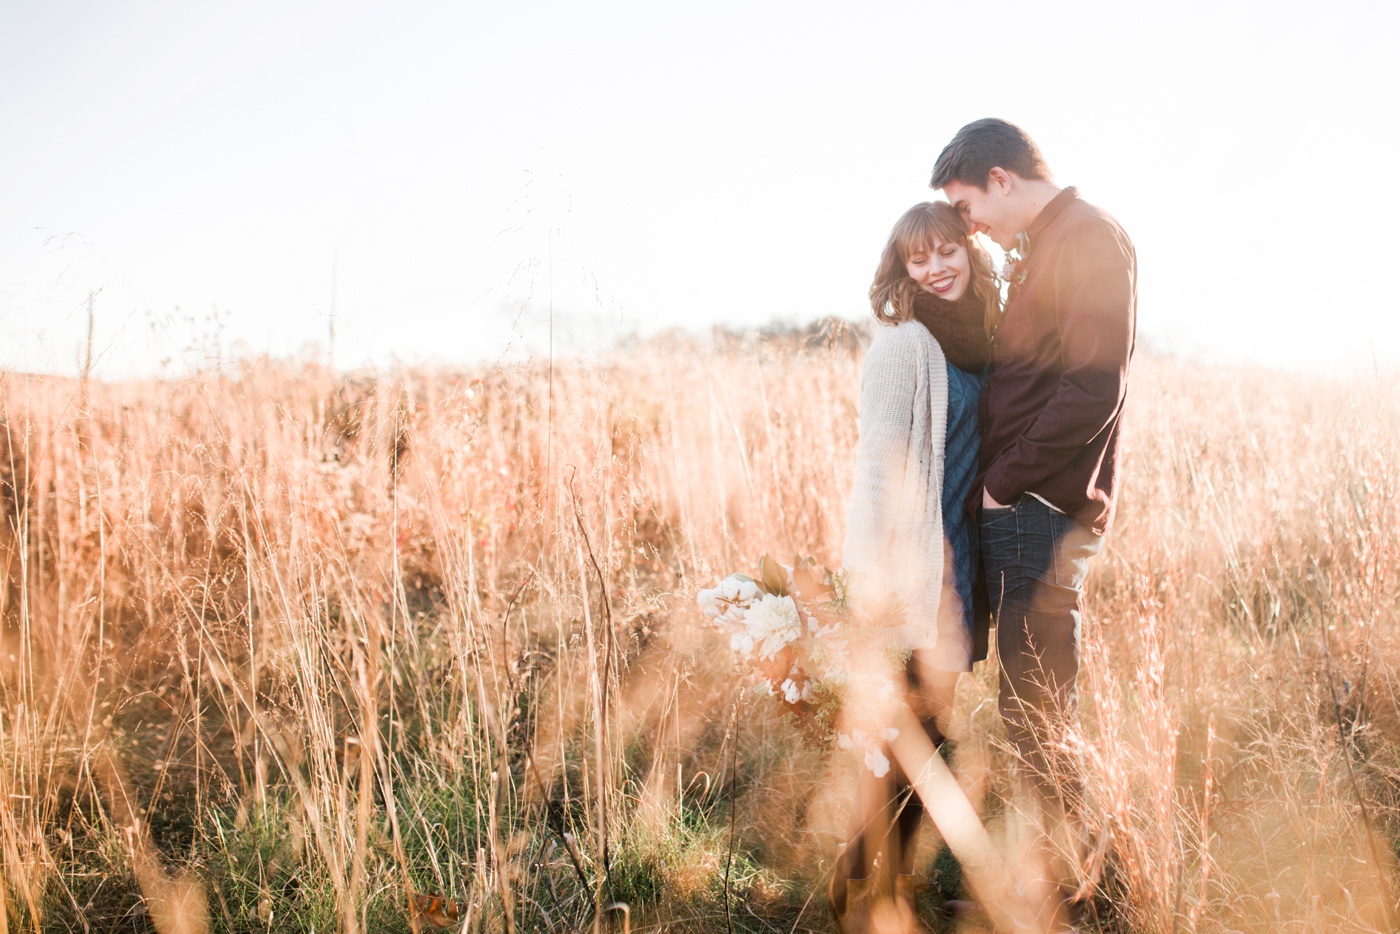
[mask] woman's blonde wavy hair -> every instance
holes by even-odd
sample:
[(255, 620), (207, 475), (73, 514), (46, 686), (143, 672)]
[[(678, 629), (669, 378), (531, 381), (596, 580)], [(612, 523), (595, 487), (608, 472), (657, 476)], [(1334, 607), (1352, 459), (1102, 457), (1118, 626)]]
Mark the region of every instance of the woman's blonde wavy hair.
[(983, 304), (984, 326), (989, 337), (993, 333), (1000, 311), (1000, 295), (989, 254), (969, 237), (963, 220), (952, 206), (943, 202), (924, 202), (911, 208), (896, 222), (884, 249), (870, 291), (872, 310), (877, 321), (886, 324), (898, 323), (911, 318), (914, 298), (920, 287), (907, 275), (906, 264), (909, 256), (917, 252), (934, 250), (935, 243), (958, 243), (966, 248), (970, 261), (972, 294)]

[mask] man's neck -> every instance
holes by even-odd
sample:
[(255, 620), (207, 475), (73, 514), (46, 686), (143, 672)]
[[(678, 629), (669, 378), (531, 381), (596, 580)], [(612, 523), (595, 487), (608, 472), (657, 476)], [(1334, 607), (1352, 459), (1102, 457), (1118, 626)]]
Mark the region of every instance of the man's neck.
[(1021, 216), (1020, 230), (1027, 230), (1044, 208), (1052, 200), (1062, 191), (1062, 187), (1046, 180), (1029, 180), (1021, 179), (1020, 186), (1024, 210)]

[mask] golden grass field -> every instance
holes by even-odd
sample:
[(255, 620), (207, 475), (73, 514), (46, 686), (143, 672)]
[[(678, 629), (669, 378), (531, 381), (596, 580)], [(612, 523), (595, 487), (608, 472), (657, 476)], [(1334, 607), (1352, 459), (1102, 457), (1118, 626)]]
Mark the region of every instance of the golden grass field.
[[(8, 931), (383, 931), (424, 929), (435, 919), (471, 931), (834, 931), (823, 898), (826, 874), (843, 835), (854, 764), (806, 736), (749, 689), (695, 606), (694, 591), (771, 554), (808, 554), (837, 567), (856, 441), (860, 352), (850, 340), (665, 338), (638, 343), (602, 361), (340, 376), (313, 364), (255, 359), (182, 380), (86, 383), (12, 373), (0, 377), (0, 558), (5, 568), (0, 656), (0, 918)], [(1118, 523), (1089, 577), (1079, 728), (1092, 834), (1106, 855), (1092, 927), (1095, 931), (1396, 931), (1400, 820), (1400, 379), (1368, 371), (1342, 381), (1139, 354), (1130, 385)], [(959, 688), (955, 769), (997, 840), (1006, 836), (1006, 758), (987, 664)], [(957, 888), (957, 871), (929, 838), (925, 923), (951, 929), (931, 908)]]

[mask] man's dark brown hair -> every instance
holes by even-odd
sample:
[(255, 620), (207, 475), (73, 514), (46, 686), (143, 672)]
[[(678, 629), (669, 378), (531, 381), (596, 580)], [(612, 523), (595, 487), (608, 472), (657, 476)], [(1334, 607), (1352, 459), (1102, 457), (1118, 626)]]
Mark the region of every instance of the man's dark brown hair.
[(992, 118), (985, 118), (963, 126), (938, 156), (929, 186), (938, 189), (953, 181), (976, 186), (985, 191), (989, 172), (994, 167), (999, 167), (1026, 180), (1051, 180), (1051, 174), (1040, 151), (1032, 139), (1019, 128), (1003, 120)]

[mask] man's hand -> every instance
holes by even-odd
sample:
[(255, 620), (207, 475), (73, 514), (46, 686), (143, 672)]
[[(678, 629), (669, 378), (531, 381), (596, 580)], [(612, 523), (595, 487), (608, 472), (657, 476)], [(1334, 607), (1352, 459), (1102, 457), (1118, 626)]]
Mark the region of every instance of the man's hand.
[(982, 507), (994, 509), (999, 508), (1007, 508), (1002, 504), (997, 502), (984, 487), (982, 501)]

